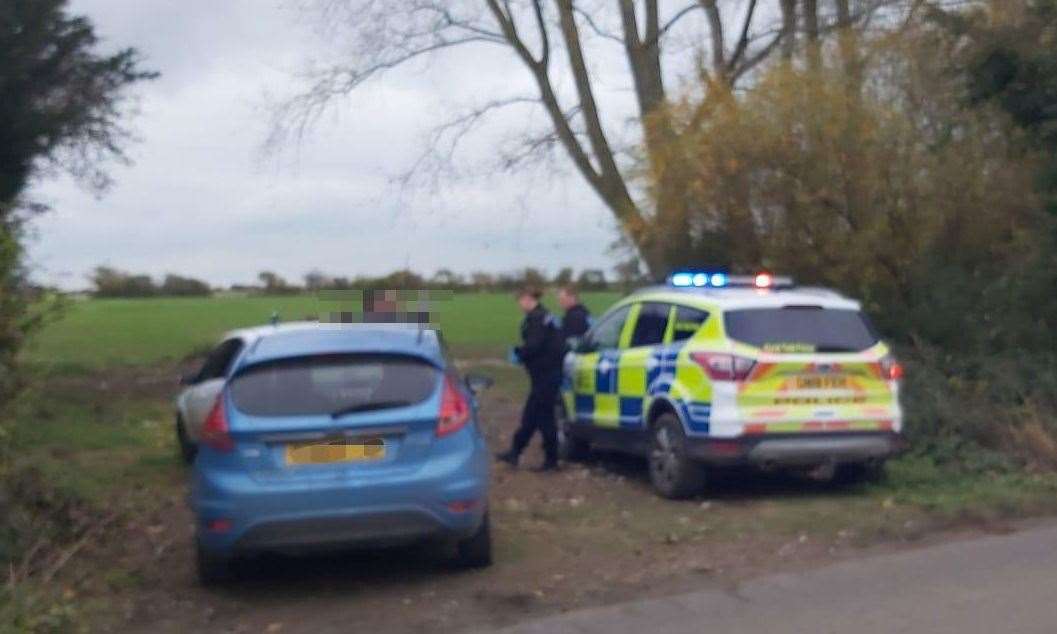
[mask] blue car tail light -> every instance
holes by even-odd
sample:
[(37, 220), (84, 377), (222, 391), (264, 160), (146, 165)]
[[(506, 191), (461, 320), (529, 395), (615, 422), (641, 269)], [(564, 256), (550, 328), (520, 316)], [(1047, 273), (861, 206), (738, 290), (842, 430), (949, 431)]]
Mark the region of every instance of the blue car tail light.
[(464, 396), (454, 385), (449, 375), (445, 375), (444, 384), (436, 430), (437, 437), (442, 437), (453, 433), (464, 427), (470, 419), (470, 408)]

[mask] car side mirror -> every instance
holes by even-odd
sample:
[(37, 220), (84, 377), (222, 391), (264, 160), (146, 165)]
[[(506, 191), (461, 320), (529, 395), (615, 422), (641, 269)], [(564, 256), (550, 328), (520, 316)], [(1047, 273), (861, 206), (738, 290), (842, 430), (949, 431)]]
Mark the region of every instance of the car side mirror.
[(197, 381), (198, 377), (198, 373), (194, 372), (182, 374), (179, 378), (179, 384), (183, 386), (189, 386), (194, 385)]
[(488, 389), (494, 385), (494, 381), (491, 377), (479, 374), (472, 373), (465, 376), (465, 383), (467, 387), (472, 393), (477, 394)]

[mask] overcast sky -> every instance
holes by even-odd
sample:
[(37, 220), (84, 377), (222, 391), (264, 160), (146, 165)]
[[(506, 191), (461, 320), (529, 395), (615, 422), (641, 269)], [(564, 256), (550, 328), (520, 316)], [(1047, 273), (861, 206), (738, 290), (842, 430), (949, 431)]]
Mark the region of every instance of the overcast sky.
[[(160, 79), (138, 89), (140, 112), (131, 123), (140, 140), (127, 148), (133, 165), (112, 167), (115, 186), (98, 199), (63, 178), (39, 184), (33, 195), (54, 209), (37, 220), (29, 254), (37, 279), (69, 288), (84, 288), (88, 271), (100, 264), (159, 276), (169, 272), (195, 275), (216, 284), (253, 282), (258, 271), (273, 270), (294, 281), (313, 268), (337, 275), (377, 274), (405, 267), (429, 273), (439, 269), (504, 271), (532, 265), (553, 272), (564, 266), (611, 269), (616, 259), (607, 249), (617, 236), (612, 218), (561, 157), (554, 170), (454, 180), (437, 191), (425, 188), (402, 192), (390, 179), (412, 165), (431, 126), (494, 93), (509, 95), (526, 74), (496, 48), (461, 52), (385, 76), (336, 106), (301, 144), (267, 156), (260, 150), (269, 130), (268, 98), (293, 95), (297, 85), (293, 75), (309, 59), (325, 53), (315, 34), (280, 0), (71, 0), (71, 10), (91, 17), (106, 47), (135, 46), (144, 54), (146, 67), (163, 73)], [(464, 148), (460, 165), (468, 172), (484, 158), (492, 141), (541, 124), (513, 111), (498, 118)]]

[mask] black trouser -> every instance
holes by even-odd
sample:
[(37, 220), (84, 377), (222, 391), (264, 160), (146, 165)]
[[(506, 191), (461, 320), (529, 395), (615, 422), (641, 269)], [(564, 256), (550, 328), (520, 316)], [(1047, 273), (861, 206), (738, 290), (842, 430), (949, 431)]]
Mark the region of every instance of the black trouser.
[(547, 462), (556, 462), (558, 458), (558, 449), (557, 430), (555, 418), (555, 409), (561, 381), (561, 371), (530, 374), (531, 388), (523, 410), (520, 426), (514, 435), (511, 451), (516, 455), (520, 455), (530, 441), (537, 428), (542, 436), (544, 450)]

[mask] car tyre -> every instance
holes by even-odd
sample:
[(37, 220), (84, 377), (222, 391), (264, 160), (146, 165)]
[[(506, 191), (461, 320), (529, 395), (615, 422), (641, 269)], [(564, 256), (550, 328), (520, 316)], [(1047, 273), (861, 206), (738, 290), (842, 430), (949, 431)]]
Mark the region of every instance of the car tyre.
[(212, 586), (233, 580), (235, 576), (232, 557), (205, 550), (196, 540), (196, 565), (199, 581), (204, 586)]
[(490, 566), (493, 562), (492, 547), (492, 540), (490, 530), (490, 521), (488, 512), (486, 511), (480, 526), (473, 535), (456, 543), (456, 555), (455, 564), (461, 568), (482, 568)]
[(176, 432), (178, 449), (182, 462), (188, 465), (192, 464), (197, 452), (197, 446), (190, 438), (187, 433), (186, 427), (181, 417), (178, 417), (176, 423)]
[(572, 424), (568, 417), (564, 405), (560, 402), (555, 408), (555, 417), (557, 422), (558, 444), (559, 458), (564, 461), (578, 462), (588, 459), (591, 451), (589, 442), (571, 435), (568, 429)]
[(705, 483), (705, 471), (703, 466), (688, 456), (686, 438), (681, 422), (674, 414), (669, 412), (659, 416), (651, 427), (651, 438), (649, 454), (649, 472), (651, 481), (656, 491), (663, 497), (670, 499), (681, 499), (689, 497), (701, 491)]

